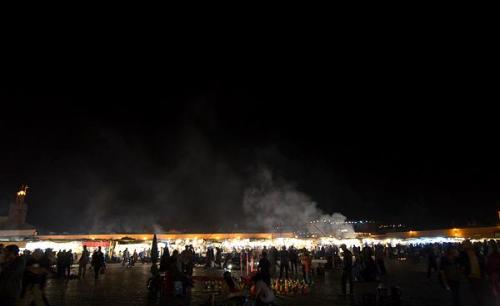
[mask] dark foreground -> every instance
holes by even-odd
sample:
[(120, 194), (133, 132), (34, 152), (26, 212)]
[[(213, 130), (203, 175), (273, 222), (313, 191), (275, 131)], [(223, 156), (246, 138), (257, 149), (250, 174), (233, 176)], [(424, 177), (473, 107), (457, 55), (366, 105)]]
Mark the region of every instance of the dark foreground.
[[(47, 287), (47, 296), (52, 306), (72, 305), (200, 305), (207, 301), (209, 297), (203, 293), (193, 291), (190, 300), (173, 300), (163, 303), (148, 300), (147, 295), (146, 283), (149, 276), (149, 265), (138, 265), (131, 268), (125, 268), (120, 265), (110, 264), (105, 275), (102, 275), (96, 283), (89, 273), (85, 280), (50, 280)], [(402, 293), (402, 305), (421, 306), (446, 306), (451, 305), (451, 295), (441, 287), (435, 274), (431, 280), (427, 279), (424, 264), (390, 261), (388, 265), (388, 275), (382, 282), (387, 286), (399, 286)], [(324, 276), (316, 276), (314, 285), (310, 294), (306, 296), (284, 297), (278, 297), (277, 305), (363, 305), (364, 301), (369, 300), (369, 294), (375, 294), (378, 283), (355, 283), (354, 287), (355, 291), (353, 298), (340, 296), (340, 274), (336, 271), (326, 271)], [(463, 288), (463, 306), (476, 305), (469, 290), (468, 284), (464, 281)], [(484, 291), (485, 305), (490, 306), (496, 305), (494, 300), (488, 293)], [(202, 269), (196, 269), (195, 275), (204, 275), (212, 272), (207, 272)], [(225, 305), (220, 302), (216, 305)]]

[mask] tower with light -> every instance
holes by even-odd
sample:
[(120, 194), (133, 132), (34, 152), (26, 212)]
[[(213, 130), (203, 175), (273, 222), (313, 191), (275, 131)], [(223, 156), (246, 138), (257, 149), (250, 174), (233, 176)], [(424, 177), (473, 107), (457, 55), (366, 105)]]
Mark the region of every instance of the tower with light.
[(28, 185), (22, 185), (16, 196), (16, 201), (10, 205), (9, 213), (8, 218), (8, 222), (12, 225), (16, 226), (20, 226), (26, 224), (27, 209), (28, 209), (25, 199), (27, 195)]

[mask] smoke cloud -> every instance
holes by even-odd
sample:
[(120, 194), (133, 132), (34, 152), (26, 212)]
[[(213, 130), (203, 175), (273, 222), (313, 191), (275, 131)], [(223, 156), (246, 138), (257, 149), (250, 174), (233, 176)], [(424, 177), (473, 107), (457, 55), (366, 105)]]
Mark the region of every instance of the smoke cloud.
[[(143, 126), (141, 119), (141, 130), (137, 132), (133, 123), (127, 122), (122, 126), (111, 126), (101, 123), (85, 129), (84, 144), (71, 154), (41, 162), (36, 172), (42, 174), (50, 174), (50, 179), (39, 179), (28, 199), (33, 204), (28, 215), (30, 223), (49, 232), (119, 233), (164, 232), (225, 232), (273, 230), (291, 228), (312, 233), (338, 235), (352, 232), (352, 228), (343, 225), (345, 217), (339, 214), (328, 215), (323, 213), (307, 194), (299, 191), (291, 184), (273, 176), (269, 169), (252, 167), (261, 164), (270, 165), (275, 173), (287, 178), (294, 178), (304, 173), (301, 164), (284, 156), (274, 141), (251, 141), (252, 146), (241, 145), (246, 142), (234, 136), (229, 129), (221, 125), (210, 105), (195, 103), (183, 110), (184, 115), (175, 117), (175, 121), (167, 129), (163, 118), (158, 121), (151, 120), (151, 126)], [(310, 180), (326, 182), (325, 175), (318, 175)], [(315, 220), (326, 221), (320, 224), (310, 222)], [(283, 174), (280, 169), (292, 170)]]
[(274, 178), (272, 173), (269, 169), (264, 167), (258, 173), (255, 177), (252, 187), (248, 188), (244, 191), (243, 205), (243, 210), (247, 218), (248, 226), (252, 228), (267, 231), (274, 231), (278, 229), (285, 230), (293, 230), (299, 232), (306, 232), (311, 234), (326, 235), (331, 235), (337, 237), (350, 237), (354, 236), (354, 231), (352, 225), (345, 223), (346, 217), (339, 213), (327, 214), (323, 213), (311, 199), (309, 196), (295, 189), (293, 185), (280, 179)]

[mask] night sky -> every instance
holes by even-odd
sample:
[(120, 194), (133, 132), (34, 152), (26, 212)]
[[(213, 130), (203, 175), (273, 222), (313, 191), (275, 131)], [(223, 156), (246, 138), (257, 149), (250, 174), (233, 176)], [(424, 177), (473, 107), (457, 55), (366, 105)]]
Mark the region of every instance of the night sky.
[(0, 118), (0, 214), (4, 216), (20, 184), (28, 184), (29, 222), (41, 230), (59, 232), (174, 230), (189, 231), (240, 230), (245, 228), (245, 219), (241, 212), (244, 191), (251, 185), (256, 172), (263, 167), (272, 171), (273, 175), (310, 197), (326, 213), (340, 212), (350, 219), (404, 223), (416, 228), (495, 223), (500, 201), (500, 177), (498, 120), (491, 109), (483, 108), (479, 102), (491, 101), (481, 82), (457, 77), (452, 80), (438, 73), (414, 74), (393, 70), (382, 75), (380, 69), (363, 71), (354, 67), (350, 73), (329, 78), (308, 72), (254, 70), (250, 73), (170, 77), (152, 82), (133, 79), (108, 83), (49, 84), (45, 86), (20, 85), (1, 89)]

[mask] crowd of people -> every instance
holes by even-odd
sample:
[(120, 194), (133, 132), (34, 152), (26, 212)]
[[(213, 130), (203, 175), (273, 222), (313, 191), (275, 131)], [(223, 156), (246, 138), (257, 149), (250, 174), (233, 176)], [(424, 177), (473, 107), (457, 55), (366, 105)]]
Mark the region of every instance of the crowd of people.
[(166, 272), (170, 280), (174, 285), (177, 292), (185, 295), (186, 289), (192, 286), (192, 282), (191, 278), (193, 274), (196, 254), (192, 246), (188, 244), (182, 252), (175, 250), (170, 254), (169, 248), (165, 248), (161, 257), (160, 258), (160, 263), (159, 272)]
[[(159, 270), (166, 273), (180, 294), (192, 285), (192, 277), (195, 266), (211, 270), (224, 269), (226, 273), (232, 270), (241, 271), (245, 274), (253, 273), (260, 292), (266, 296), (261, 299), (268, 301), (272, 279), (299, 279), (310, 285), (313, 275), (319, 275), (328, 269), (335, 269), (340, 272), (341, 294), (346, 295), (353, 295), (356, 282), (378, 282), (387, 274), (386, 263), (388, 259), (404, 261), (410, 265), (419, 262), (427, 264), (426, 275), (430, 279), (437, 278), (444, 289), (450, 291), (454, 305), (460, 305), (461, 297), (465, 291), (469, 291), (476, 300), (477, 305), (483, 305), (486, 296), (498, 297), (500, 290), (500, 257), (499, 246), (495, 240), (472, 243), (466, 240), (461, 243), (412, 244), (391, 246), (379, 244), (359, 246), (333, 245), (317, 247), (309, 250), (291, 247), (277, 247), (233, 250), (228, 253), (217, 247), (208, 247), (204, 253), (196, 252), (192, 245), (188, 245), (181, 251), (164, 248), (160, 260)], [(49, 275), (62, 279), (85, 278), (87, 270), (92, 269), (95, 280), (106, 270), (106, 262), (122, 262), (123, 265), (132, 266), (138, 261), (146, 262), (149, 250), (130, 253), (127, 249), (119, 254), (118, 258), (105, 256), (100, 247), (91, 252), (85, 246), (78, 255), (70, 250), (62, 250), (55, 252), (49, 249), (20, 252), (16, 245), (0, 246), (0, 299), (14, 305), (18, 301), (38, 300), (44, 305), (48, 305), (44, 290)], [(72, 274), (70, 268), (74, 265), (78, 265), (78, 274)]]
[[(462, 297), (465, 290), (469, 290), (474, 299), (476, 305), (485, 305), (486, 299), (490, 298), (497, 299), (499, 294), (500, 255), (497, 242), (494, 240), (472, 243), (468, 239), (460, 244), (433, 244), (417, 250), (417, 253), (423, 253), (427, 255), (427, 277), (430, 278), (435, 274), (446, 289), (452, 292), (453, 305), (461, 305)], [(415, 254), (415, 250), (410, 250), (413, 254)]]
[[(356, 282), (380, 282), (387, 273), (386, 264), (387, 260), (404, 261), (411, 265), (427, 262), (427, 278), (436, 277), (444, 290), (450, 291), (453, 305), (462, 305), (464, 296), (472, 297), (476, 305), (487, 305), (486, 299), (500, 299), (500, 255), (499, 246), (496, 240), (470, 242), (470, 239), (459, 243), (408, 244), (386, 245), (379, 244), (359, 246), (333, 245), (318, 247), (311, 250), (301, 249), (296, 249), (292, 246), (288, 248), (282, 247), (280, 251), (274, 247), (268, 249), (235, 251), (226, 255), (230, 258), (238, 258), (240, 262), (245, 262), (249, 256), (259, 262), (258, 266), (259, 278), (269, 287), (271, 278), (301, 278), (308, 283), (311, 279), (312, 267), (312, 260), (318, 259), (323, 263), (314, 272), (321, 275), (323, 269), (336, 269), (340, 271), (341, 295), (353, 295)], [(213, 256), (207, 255), (207, 260), (211, 260)], [(217, 266), (217, 255), (214, 262)]]
[(56, 278), (68, 280), (72, 277), (71, 268), (77, 258), (79, 267), (77, 278), (85, 278), (87, 267), (89, 263), (94, 271), (94, 276), (96, 281), (105, 268), (105, 259), (100, 247), (93, 252), (91, 259), (88, 251), (86, 247), (83, 248), (82, 254), (78, 257), (69, 250), (62, 250), (55, 252), (50, 249), (44, 251), (40, 249), (36, 249), (32, 252), (26, 250), (21, 253), (17, 245), (6, 245), (0, 244), (0, 305), (46, 305), (50, 305), (45, 295), (45, 287), (49, 276), (52, 275)]

